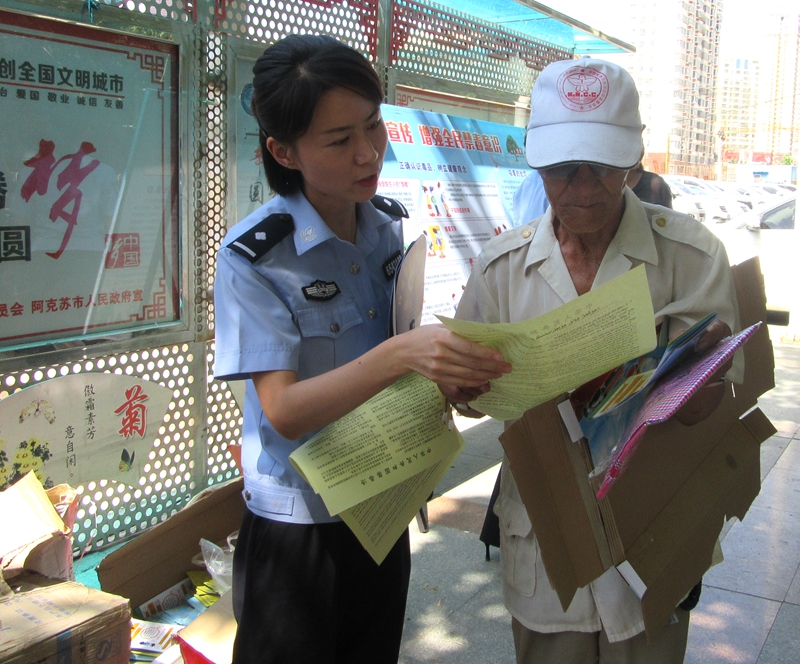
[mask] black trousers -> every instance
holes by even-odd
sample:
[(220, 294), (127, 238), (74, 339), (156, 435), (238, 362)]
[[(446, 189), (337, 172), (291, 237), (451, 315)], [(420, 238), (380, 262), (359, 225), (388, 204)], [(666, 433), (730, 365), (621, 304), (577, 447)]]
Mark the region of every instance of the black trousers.
[(380, 566), (375, 563), (344, 523), (310, 525), (288, 524), (259, 517), (246, 510), (234, 554), (233, 601), (238, 627), (234, 648), (233, 664), (396, 664), (402, 636), (410, 571), (410, 554), (407, 530)]

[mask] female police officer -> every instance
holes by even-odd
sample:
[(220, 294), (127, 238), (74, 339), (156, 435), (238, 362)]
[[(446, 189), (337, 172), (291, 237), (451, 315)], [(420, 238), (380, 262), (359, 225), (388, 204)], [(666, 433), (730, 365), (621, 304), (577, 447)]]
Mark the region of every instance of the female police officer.
[(234, 559), (234, 604), (238, 624), (234, 662), (380, 663), (397, 661), (402, 632), (410, 562), (407, 532), (379, 567), (373, 562), (343, 522), (329, 515), (320, 499), (289, 463), (288, 455), (321, 428), (338, 419), (410, 371), (436, 381), (485, 391), (488, 381), (511, 369), (497, 352), (459, 338), (438, 325), (424, 326), (387, 339), (393, 271), (402, 252), (401, 205), (375, 195), (388, 139), (381, 113), (381, 81), (364, 57), (331, 37), (294, 35), (268, 48), (254, 66), (253, 112), (260, 128), (260, 146), (268, 183), (277, 196), (231, 229), (219, 253), (215, 290), (217, 379), (247, 379), (242, 460), (247, 508), (240, 531)]

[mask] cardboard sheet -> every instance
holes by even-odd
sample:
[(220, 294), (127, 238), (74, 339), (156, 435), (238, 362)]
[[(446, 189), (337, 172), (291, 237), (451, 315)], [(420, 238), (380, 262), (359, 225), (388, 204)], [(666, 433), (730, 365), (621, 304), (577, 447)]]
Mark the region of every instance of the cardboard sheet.
[(98, 567), (97, 572), (103, 590), (130, 598), (132, 606), (138, 607), (185, 579), (187, 570), (198, 569), (192, 563), (192, 558), (200, 552), (199, 542), (202, 537), (213, 542), (224, 542), (228, 535), (239, 528), (245, 507), (242, 495), (243, 479), (239, 479), (212, 489), (194, 498), (191, 503), (168, 519), (130, 541), (104, 558)]
[[(726, 519), (736, 516), (742, 520), (760, 488), (760, 444), (776, 431), (756, 405), (759, 396), (774, 386), (774, 361), (767, 328), (764, 324), (744, 347), (745, 373), (742, 385), (727, 385), (725, 397), (715, 412), (705, 420), (689, 428), (672, 419), (647, 430), (625, 474), (618, 479), (604, 499), (598, 501), (588, 475), (592, 461), (585, 438), (573, 443), (559, 415), (558, 405), (565, 397), (554, 399), (527, 412), (500, 437), (539, 544), (549, 579), (565, 610), (577, 591), (613, 565), (627, 564), (643, 587), (642, 606), (648, 638), (653, 638), (667, 622), (679, 602), (710, 567), (714, 547)], [(757, 258), (734, 267), (742, 328), (767, 318)]]
[[(232, 592), (229, 591), (221, 596), (214, 604), (189, 625), (180, 631), (177, 638), (180, 643), (181, 651), (184, 660), (187, 664), (193, 662), (206, 661), (215, 664), (231, 664), (237, 624), (233, 613)], [(204, 660), (200, 659), (197, 655), (201, 656)]]

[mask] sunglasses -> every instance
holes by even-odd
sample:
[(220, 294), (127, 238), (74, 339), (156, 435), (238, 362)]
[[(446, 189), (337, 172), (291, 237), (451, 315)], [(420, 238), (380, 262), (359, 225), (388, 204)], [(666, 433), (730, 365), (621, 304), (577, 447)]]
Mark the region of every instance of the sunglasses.
[(602, 178), (629, 170), (600, 165), (586, 162), (568, 162), (545, 168), (537, 169), (541, 176), (554, 179), (571, 179), (584, 164), (588, 166), (595, 177)]

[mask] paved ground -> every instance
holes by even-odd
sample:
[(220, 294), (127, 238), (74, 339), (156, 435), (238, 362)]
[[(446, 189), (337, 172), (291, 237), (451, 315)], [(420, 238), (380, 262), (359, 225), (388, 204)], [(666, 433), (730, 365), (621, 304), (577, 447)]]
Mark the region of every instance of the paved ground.
[[(780, 328), (771, 331), (775, 343), (776, 387), (761, 399), (760, 405), (779, 432), (762, 445), (762, 490), (743, 522), (736, 521), (726, 529), (723, 544), (725, 562), (706, 573), (700, 604), (692, 613), (686, 664), (798, 664), (800, 658), (800, 444), (800, 345), (781, 342)], [(423, 534), (412, 524), (412, 574), (401, 664), (432, 662), (439, 664), (513, 664), (514, 656), (509, 616), (502, 604), (499, 576), (499, 550), (492, 548), (490, 561), (485, 561), (485, 546), (477, 539), (502, 453), (497, 439), (502, 425), (488, 419), (465, 429), (471, 421), (458, 421), (468, 444), (437, 490), (441, 494), (429, 503), (430, 531)]]

